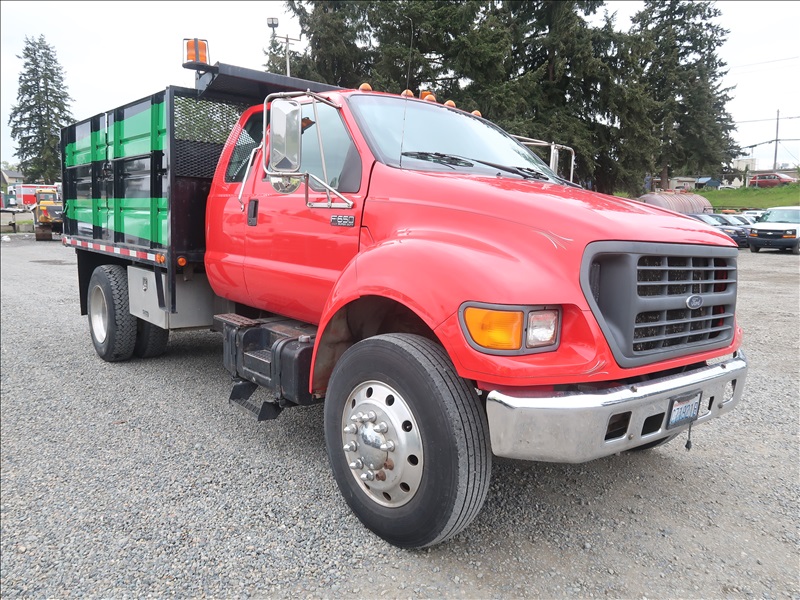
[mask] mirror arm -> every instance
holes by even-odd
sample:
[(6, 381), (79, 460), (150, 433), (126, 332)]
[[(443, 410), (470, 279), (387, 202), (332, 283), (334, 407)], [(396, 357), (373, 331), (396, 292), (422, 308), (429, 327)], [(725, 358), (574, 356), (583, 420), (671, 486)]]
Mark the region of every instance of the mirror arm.
[[(321, 128), (319, 125), (319, 121), (316, 101), (311, 102), (314, 114), (315, 123), (317, 123), (316, 129), (321, 161), (321, 164), (323, 175), (324, 182), (328, 182), (327, 172), (322, 139)], [(329, 208), (332, 204), (330, 189), (327, 184), (324, 184)], [(308, 206), (308, 186), (306, 184), (306, 203)], [(317, 177), (314, 178), (319, 181)], [(308, 178), (306, 182), (308, 184)]]
[[(306, 206), (310, 208), (343, 208), (350, 209), (354, 207), (354, 202), (346, 197), (314, 175), (308, 172), (300, 174), (289, 174), (281, 172), (266, 172), (267, 177), (289, 178), (300, 177), (304, 178), (305, 190), (305, 198)], [(309, 202), (309, 180), (312, 179), (325, 188), (328, 199), (328, 202)], [(334, 203), (331, 198), (331, 193), (338, 197), (342, 201)]]
[(238, 196), (238, 200), (240, 204), (240, 211), (244, 213), (244, 204), (242, 200), (243, 192), (246, 183), (248, 179), (250, 170), (252, 165), (255, 154), (261, 146), (261, 144), (251, 150), (248, 160), (247, 168), (245, 172), (241, 187)]

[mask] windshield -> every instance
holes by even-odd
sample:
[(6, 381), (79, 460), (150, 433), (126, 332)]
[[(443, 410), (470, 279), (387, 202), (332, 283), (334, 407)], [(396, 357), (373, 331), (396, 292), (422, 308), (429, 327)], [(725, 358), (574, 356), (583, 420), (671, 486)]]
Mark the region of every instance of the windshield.
[(800, 210), (796, 209), (772, 209), (763, 214), (759, 222), (764, 223), (787, 223), (800, 224)]
[(726, 218), (724, 216), (715, 214), (710, 214), (708, 216), (710, 220), (705, 222), (707, 222), (711, 223), (711, 221), (715, 221), (717, 224), (724, 225), (728, 225), (730, 224)]
[(538, 156), (493, 124), (462, 111), (427, 102), (391, 96), (360, 95), (350, 97), (351, 107), (376, 157), (387, 165), (422, 170), (449, 171), (460, 169), (476, 170), (506, 176), (532, 177), (539, 174), (555, 180), (561, 180)]
[(709, 215), (705, 214), (697, 214), (692, 216), (701, 221), (710, 225), (720, 225), (721, 223), (716, 220)]

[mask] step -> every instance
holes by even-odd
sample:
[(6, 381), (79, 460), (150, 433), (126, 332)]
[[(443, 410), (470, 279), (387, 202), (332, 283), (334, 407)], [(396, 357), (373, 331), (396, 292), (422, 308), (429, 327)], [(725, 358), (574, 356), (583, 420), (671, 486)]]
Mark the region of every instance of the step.
[(282, 410), (278, 404), (271, 402), (256, 400), (249, 398), (232, 398), (228, 401), (232, 405), (256, 418), (259, 421), (271, 420), (276, 419)]

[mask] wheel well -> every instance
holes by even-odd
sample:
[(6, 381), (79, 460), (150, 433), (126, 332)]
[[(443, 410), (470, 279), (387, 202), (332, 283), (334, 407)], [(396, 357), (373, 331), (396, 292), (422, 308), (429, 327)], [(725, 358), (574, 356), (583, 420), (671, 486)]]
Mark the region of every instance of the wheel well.
[(329, 379), (335, 365), (349, 347), (362, 340), (377, 335), (389, 333), (408, 333), (420, 335), (438, 344), (442, 344), (432, 330), (419, 316), (406, 306), (394, 300), (376, 296), (366, 296), (358, 299), (339, 309), (329, 321), (321, 336), (316, 353), (312, 383), (313, 393), (322, 395), (327, 388)]
[(116, 264), (124, 266), (131, 264), (131, 262), (123, 259), (98, 253), (81, 250), (76, 249), (79, 283), (80, 305), (81, 315), (86, 315), (88, 311), (87, 303), (89, 282), (94, 271), (98, 267), (105, 264)]

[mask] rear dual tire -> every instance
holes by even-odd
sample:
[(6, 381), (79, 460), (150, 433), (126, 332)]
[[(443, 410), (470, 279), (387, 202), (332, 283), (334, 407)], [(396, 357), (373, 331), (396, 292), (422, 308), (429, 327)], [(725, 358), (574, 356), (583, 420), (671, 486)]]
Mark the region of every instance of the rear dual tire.
[(95, 269), (90, 280), (87, 297), (87, 310), (92, 341), (98, 355), (107, 362), (115, 362), (127, 360), (134, 356), (145, 358), (160, 356), (166, 349), (170, 332), (134, 316), (130, 312), (126, 267), (119, 265), (103, 265)]
[(126, 268), (120, 265), (103, 265), (95, 269), (90, 280), (87, 298), (87, 305), (91, 337), (97, 353), (106, 362), (114, 362), (128, 360), (133, 354), (136, 343), (137, 326), (136, 317), (130, 314)]

